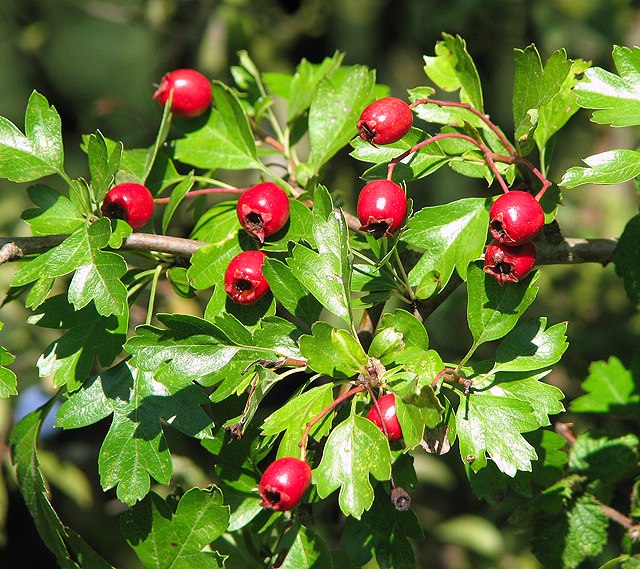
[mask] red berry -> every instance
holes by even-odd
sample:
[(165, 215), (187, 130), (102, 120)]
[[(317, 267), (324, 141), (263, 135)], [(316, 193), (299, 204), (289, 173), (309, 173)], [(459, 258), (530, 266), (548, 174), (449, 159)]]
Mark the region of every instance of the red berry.
[(312, 475), (310, 466), (307, 462), (293, 457), (284, 457), (275, 461), (268, 466), (261, 478), (258, 489), (263, 500), (261, 506), (280, 511), (290, 510), (298, 504), (311, 482)]
[(494, 203), (490, 211), (490, 231), (493, 238), (498, 242), (511, 246), (520, 245), (533, 239), (544, 225), (544, 213), (539, 203), (531, 194), (521, 191), (511, 191), (500, 196)]
[(192, 69), (178, 69), (164, 75), (159, 86), (153, 96), (162, 106), (166, 104), (172, 91), (173, 95), (171, 106), (171, 111), (176, 117), (185, 118), (194, 118), (204, 113), (210, 107), (212, 96), (211, 83), (207, 77)]
[(390, 442), (396, 441), (401, 439), (403, 435), (401, 427), (397, 417), (396, 411), (395, 394), (389, 393), (377, 399), (378, 409), (374, 404), (370, 409), (367, 415), (367, 419), (371, 420), (384, 434), (383, 421), (387, 432), (387, 437)]
[(271, 289), (262, 272), (262, 266), (267, 257), (266, 254), (260, 251), (251, 250), (242, 252), (234, 257), (229, 264), (225, 273), (224, 282), (224, 289), (229, 296), (235, 301), (241, 304), (250, 304), (257, 301), (266, 293)]
[(498, 243), (494, 241), (487, 248), (485, 254), (484, 267), (484, 271), (494, 277), (500, 284), (509, 283), (516, 283), (525, 277), (532, 269), (536, 260), (536, 249), (532, 242), (527, 242), (522, 245), (513, 247)]
[(134, 230), (142, 227), (148, 223), (152, 216), (154, 211), (154, 200), (152, 195), (148, 189), (144, 186), (136, 183), (123, 183), (113, 187), (106, 195), (103, 201), (101, 209), (103, 215), (112, 219), (121, 219), (127, 222)]
[(389, 144), (397, 141), (407, 134), (411, 127), (413, 118), (412, 112), (408, 104), (402, 100), (394, 97), (386, 97), (372, 103), (364, 109), (356, 125), (361, 138), (372, 145), (381, 144)]
[(255, 185), (244, 192), (239, 199), (237, 205), (237, 213), (240, 223), (248, 233), (263, 242), (265, 238), (278, 232), (288, 222), (290, 210), (289, 202), (286, 192), (279, 186), (270, 182), (266, 182)]
[(407, 201), (405, 193), (400, 186), (389, 180), (378, 180), (367, 183), (359, 194), (357, 205), (357, 212), (361, 225), (360, 230), (372, 234), (376, 239), (383, 236), (390, 237), (402, 226), (407, 212)]

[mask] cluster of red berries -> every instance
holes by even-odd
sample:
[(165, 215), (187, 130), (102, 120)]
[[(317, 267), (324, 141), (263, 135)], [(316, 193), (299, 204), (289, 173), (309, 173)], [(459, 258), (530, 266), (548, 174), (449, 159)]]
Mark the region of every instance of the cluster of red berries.
[(501, 284), (518, 282), (532, 270), (536, 260), (536, 250), (532, 241), (538, 233), (544, 224), (544, 213), (538, 201), (529, 193), (517, 190), (512, 190), (500, 196), (494, 203), (490, 211), (489, 229), (493, 239), (486, 249), (484, 263), (484, 271), (491, 275)]
[[(272, 462), (265, 470), (258, 485), (258, 490), (262, 498), (261, 506), (278, 511), (287, 511), (298, 505), (311, 483), (312, 475), (310, 466), (306, 461), (293, 457), (283, 457)], [(379, 398), (376, 405), (371, 406), (366, 418), (371, 421), (384, 433), (390, 442), (400, 440), (403, 435), (396, 413), (395, 394), (389, 393)]]

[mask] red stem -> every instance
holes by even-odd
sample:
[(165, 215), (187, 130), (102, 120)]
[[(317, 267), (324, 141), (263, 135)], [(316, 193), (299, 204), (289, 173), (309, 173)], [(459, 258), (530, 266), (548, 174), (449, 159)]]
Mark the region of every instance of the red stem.
[[(183, 197), (191, 197), (200, 195), (213, 194), (228, 194), (241, 195), (247, 188), (207, 188), (203, 189), (190, 191)], [(160, 204), (165, 204), (170, 202), (170, 196), (165, 198), (155, 198), (153, 203)]]
[(401, 162), (405, 158), (429, 144), (442, 139), (451, 138), (458, 138), (470, 142), (479, 148), (482, 152), (487, 164), (500, 184), (505, 193), (509, 191), (508, 187), (502, 176), (497, 169), (493, 156), (495, 155), (486, 145), (467, 135), (456, 133), (442, 133), (431, 137), (417, 144), (408, 150), (404, 152), (389, 162), (388, 169), (387, 179), (392, 181), (393, 172), (397, 163)]
[(352, 388), (338, 397), (329, 405), (314, 417), (307, 425), (301, 439), (299, 445), (301, 449), (301, 460), (306, 461), (307, 446), (307, 442), (309, 434), (314, 425), (316, 424), (333, 409), (344, 401), (357, 393), (365, 390), (365, 385), (362, 384)]
[(516, 152), (514, 147), (498, 127), (491, 121), (489, 117), (471, 105), (467, 103), (429, 99), (422, 99), (416, 101), (410, 105), (410, 108), (414, 108), (421, 104), (434, 104), (443, 107), (447, 106), (452, 107), (463, 108), (469, 111), (481, 119), (495, 134), (511, 156), (515, 156)]

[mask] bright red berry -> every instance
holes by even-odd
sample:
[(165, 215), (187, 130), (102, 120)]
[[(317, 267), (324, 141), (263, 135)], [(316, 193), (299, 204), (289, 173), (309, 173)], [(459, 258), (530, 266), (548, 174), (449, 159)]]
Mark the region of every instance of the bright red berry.
[(288, 222), (290, 210), (289, 200), (284, 190), (279, 186), (269, 181), (252, 186), (242, 194), (237, 203), (237, 213), (240, 223), (248, 233), (263, 242), (265, 238), (278, 232)]
[(493, 238), (498, 242), (511, 246), (520, 245), (532, 240), (544, 225), (544, 213), (539, 203), (531, 194), (521, 191), (512, 190), (500, 196), (494, 203), (490, 211), (490, 231)]
[(401, 427), (397, 417), (395, 397), (394, 393), (389, 393), (377, 399), (378, 409), (374, 404), (370, 409), (367, 415), (367, 419), (371, 420), (384, 434), (383, 421), (386, 428), (387, 437), (390, 442), (396, 441), (401, 439), (403, 435)]
[(127, 222), (134, 230), (142, 227), (148, 223), (152, 216), (154, 211), (154, 200), (152, 195), (148, 189), (144, 186), (136, 183), (123, 183), (113, 187), (106, 195), (103, 201), (101, 209), (103, 215), (112, 219), (121, 219)]
[(271, 289), (262, 272), (262, 267), (267, 255), (261, 251), (251, 250), (242, 252), (234, 257), (229, 264), (225, 273), (224, 282), (224, 289), (229, 296), (235, 301), (241, 304), (250, 304), (258, 300)]
[(536, 258), (536, 249), (532, 242), (527, 242), (521, 245), (513, 247), (498, 243), (494, 241), (488, 245), (485, 254), (484, 267), (484, 271), (494, 277), (500, 284), (511, 283), (515, 283), (521, 280), (531, 271), (535, 264)]
[(311, 482), (312, 475), (310, 466), (307, 462), (293, 457), (283, 457), (270, 464), (262, 475), (258, 488), (262, 499), (261, 506), (280, 511), (290, 510), (298, 504)]
[(381, 144), (389, 144), (397, 141), (404, 137), (411, 128), (413, 117), (412, 111), (407, 103), (400, 99), (393, 97), (386, 97), (372, 103), (364, 109), (356, 125), (361, 138), (372, 145)]
[(159, 86), (153, 96), (162, 106), (166, 104), (172, 91), (173, 95), (171, 106), (171, 111), (176, 117), (185, 118), (194, 118), (204, 113), (210, 107), (212, 96), (211, 83), (207, 77), (192, 69), (178, 69), (164, 75)]
[(390, 237), (402, 226), (407, 212), (407, 198), (401, 187), (390, 180), (378, 180), (367, 183), (359, 194), (357, 205), (357, 212), (361, 225), (360, 230), (372, 234), (376, 239), (383, 236)]

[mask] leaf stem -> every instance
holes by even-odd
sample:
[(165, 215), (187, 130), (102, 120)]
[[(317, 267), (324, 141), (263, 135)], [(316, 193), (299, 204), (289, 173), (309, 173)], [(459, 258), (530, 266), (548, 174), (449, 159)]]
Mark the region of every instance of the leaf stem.
[(365, 390), (366, 388), (364, 384), (360, 384), (350, 389), (338, 397), (330, 404), (321, 411), (307, 424), (299, 444), (301, 451), (301, 460), (306, 461), (308, 436), (312, 428), (325, 416), (332, 410), (346, 400), (356, 394)]
[(160, 276), (164, 266), (159, 263), (154, 271), (153, 276), (151, 283), (151, 287), (146, 319), (145, 324), (150, 325), (153, 317), (153, 313), (155, 302), (157, 287)]
[[(229, 194), (240, 195), (246, 191), (246, 188), (237, 188), (215, 187), (189, 191), (184, 197), (186, 198), (193, 197), (201, 195), (216, 194)], [(163, 198), (155, 198), (153, 203), (160, 204), (166, 204), (170, 202), (171, 197), (165, 197)]]
[(402, 283), (404, 286), (411, 302), (415, 301), (416, 297), (414, 292), (410, 284), (409, 279), (399, 255), (397, 248), (397, 246), (393, 246), (393, 254), (400, 276)]

